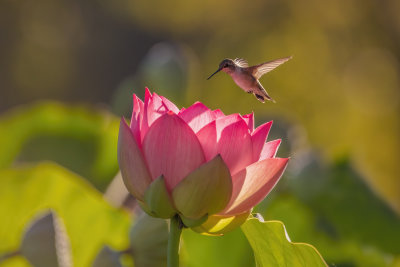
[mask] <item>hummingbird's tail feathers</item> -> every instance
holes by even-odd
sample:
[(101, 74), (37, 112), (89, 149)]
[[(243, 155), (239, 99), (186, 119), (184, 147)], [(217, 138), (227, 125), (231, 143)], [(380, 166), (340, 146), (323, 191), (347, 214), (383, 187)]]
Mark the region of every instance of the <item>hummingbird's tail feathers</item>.
[(265, 103), (265, 99), (266, 99), (274, 103), (275, 103), (277, 102), (273, 99), (269, 97), (265, 97), (257, 94), (254, 94), (255, 96), (260, 102)]
[(274, 103), (276, 103), (276, 101), (268, 95), (266, 91), (264, 90), (261, 91), (262, 95), (257, 93), (254, 93), (255, 97), (260, 101), (263, 103), (265, 103), (265, 99), (266, 99)]
[(265, 103), (265, 101), (264, 96), (262, 96), (258, 94), (254, 94), (255, 96), (260, 102)]
[(267, 92), (259, 81), (257, 81), (257, 88), (252, 90), (257, 99), (264, 103), (266, 99), (275, 103), (276, 103), (275, 100), (274, 100), (269, 96)]
[(276, 101), (270, 97), (268, 95), (267, 99), (272, 102), (275, 103), (276, 103)]

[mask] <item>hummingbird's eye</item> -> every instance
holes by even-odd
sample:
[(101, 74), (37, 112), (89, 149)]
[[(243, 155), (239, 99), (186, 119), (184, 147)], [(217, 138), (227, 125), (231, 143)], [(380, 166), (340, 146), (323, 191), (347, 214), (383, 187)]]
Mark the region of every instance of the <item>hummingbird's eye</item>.
[(225, 63), (224, 68), (227, 68), (228, 66), (228, 64), (226, 64)]

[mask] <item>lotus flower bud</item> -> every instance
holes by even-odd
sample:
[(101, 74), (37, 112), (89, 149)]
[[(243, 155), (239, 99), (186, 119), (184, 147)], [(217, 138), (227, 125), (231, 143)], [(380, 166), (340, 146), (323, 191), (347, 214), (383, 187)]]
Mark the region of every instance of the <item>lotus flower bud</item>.
[(281, 141), (279, 139), (265, 143), (273, 121), (268, 122), (255, 129), (253, 114), (242, 115), (238, 114), (225, 115), (219, 110), (211, 110), (199, 101), (187, 108), (179, 109), (169, 100), (146, 89), (144, 102), (134, 95), (133, 100), (134, 104), (130, 127), (122, 117), (120, 127), (118, 145), (118, 160), (124, 182), (128, 190), (138, 201), (145, 212), (154, 217), (170, 218), (178, 213), (184, 225), (204, 234), (220, 235), (235, 228), (245, 222), (253, 207), (263, 200), (279, 180), (287, 165), (289, 159), (274, 157)]

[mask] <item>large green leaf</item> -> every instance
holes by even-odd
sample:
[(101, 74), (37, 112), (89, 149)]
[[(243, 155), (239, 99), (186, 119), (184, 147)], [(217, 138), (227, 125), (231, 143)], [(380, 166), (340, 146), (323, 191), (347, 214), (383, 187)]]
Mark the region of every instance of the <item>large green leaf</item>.
[(47, 102), (35, 105), (19, 107), (4, 114), (0, 117), (0, 168), (10, 167), (15, 161), (22, 162), (36, 162), (44, 160), (52, 160), (78, 173), (89, 180), (99, 189), (103, 189), (115, 175), (118, 169), (116, 157), (119, 119), (103, 110), (77, 106), (70, 107), (57, 103)]
[(315, 267), (322, 266), (327, 266), (319, 252), (311, 245), (303, 243), (294, 243), (290, 241), (283, 223), (278, 221), (272, 221), (262, 222), (255, 218), (249, 220), (244, 224), (241, 227), (249, 242), (253, 249), (255, 258), (258, 266), (262, 267), (273, 266), (311, 266)]
[[(69, 237), (72, 250), (72, 259), (74, 266), (90, 266), (101, 247), (105, 244), (117, 249), (125, 249), (129, 246), (128, 236), (130, 219), (127, 214), (110, 206), (103, 198), (101, 194), (81, 178), (74, 174), (54, 164), (48, 163), (43, 163), (36, 166), (28, 166), (21, 168), (4, 170), (0, 171), (0, 214), (4, 215), (0, 222), (0, 254), (18, 249), (23, 235), (23, 230), (37, 213), (50, 208), (54, 210), (65, 223), (67, 233)], [(16, 262), (16, 266), (26, 266), (23, 261), (11, 261)], [(6, 261), (3, 266), (13, 266), (10, 261)]]

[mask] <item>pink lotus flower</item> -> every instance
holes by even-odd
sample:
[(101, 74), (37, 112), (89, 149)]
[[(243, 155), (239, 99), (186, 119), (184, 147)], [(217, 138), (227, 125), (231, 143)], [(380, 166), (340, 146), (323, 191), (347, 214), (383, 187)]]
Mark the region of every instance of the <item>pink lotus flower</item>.
[(279, 180), (288, 162), (288, 158), (275, 158), (281, 140), (265, 142), (272, 124), (272, 120), (254, 129), (253, 113), (242, 116), (238, 114), (225, 115), (219, 110), (211, 110), (199, 101), (187, 108), (179, 109), (167, 99), (155, 93), (151, 94), (146, 87), (144, 103), (133, 94), (134, 104), (130, 127), (121, 118), (118, 146), (118, 160), (124, 182), (129, 191), (138, 201), (146, 212), (155, 217), (170, 218), (178, 213), (185, 225), (199, 232), (211, 234), (222, 234), (243, 223), (247, 218), (253, 207), (265, 198)]

